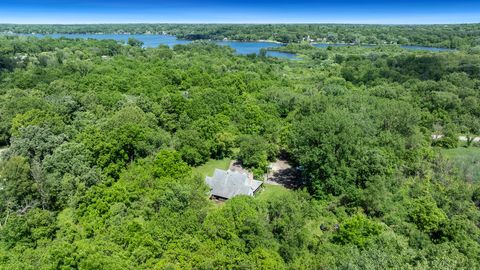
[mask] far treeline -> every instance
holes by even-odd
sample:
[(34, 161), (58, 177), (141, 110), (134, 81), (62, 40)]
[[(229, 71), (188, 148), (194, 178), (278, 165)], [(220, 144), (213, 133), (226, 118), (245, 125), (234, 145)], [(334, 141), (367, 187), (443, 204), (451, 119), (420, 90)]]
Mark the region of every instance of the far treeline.
[[(473, 155), (480, 150), (474, 138), (480, 135), (480, 49), (441, 52), (408, 51), (395, 46), (364, 47), (360, 46), (318, 48), (297, 43), (281, 49), (297, 52), (303, 60), (295, 61), (253, 55), (238, 55), (230, 48), (203, 41), (172, 47), (143, 48), (135, 40), (123, 45), (111, 40), (60, 39), (9, 36), (0, 38), (0, 146), (2, 150), (0, 165), (0, 269), (136, 269), (480, 269), (480, 179), (469, 171), (479, 169), (479, 161), (469, 161), (464, 169), (454, 164), (453, 155)], [(240, 196), (219, 204), (209, 200), (208, 189), (197, 168), (210, 162), (237, 159), (260, 180), (272, 161), (285, 157), (298, 172), (295, 189), (267, 185), (256, 197)], [(69, 28), (42, 26), (54, 33)], [(310, 26), (264, 26), (285, 29)], [(361, 26), (344, 26), (353, 29), (377, 29)], [(431, 138), (433, 134), (444, 135), (436, 141)], [(459, 135), (469, 138), (467, 142), (460, 142)], [(114, 31), (106, 26), (96, 31)], [(446, 26), (446, 33), (458, 34)]]
[(198, 40), (204, 39), (217, 40), (229, 39), (243, 41), (270, 40), (285, 43), (297, 43), (303, 41), (330, 43), (365, 44), (373, 44), (377, 45), (384, 44), (417, 45), (457, 49), (480, 46), (480, 24), (430, 25), (360, 25), (338, 24), (111, 24), (89, 25), (28, 25), (0, 24), (0, 32), (53, 34), (51, 33), (119, 33), (142, 34), (149, 33), (174, 35), (181, 39)]

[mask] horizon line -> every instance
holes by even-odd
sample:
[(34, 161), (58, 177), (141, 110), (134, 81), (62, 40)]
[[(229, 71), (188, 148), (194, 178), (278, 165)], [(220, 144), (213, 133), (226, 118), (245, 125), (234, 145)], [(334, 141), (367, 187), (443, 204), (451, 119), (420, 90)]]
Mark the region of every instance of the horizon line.
[(462, 22), (440, 23), (383, 23), (377, 22), (373, 23), (363, 22), (92, 22), (70, 23), (41, 23), (43, 22), (35, 23), (30, 22), (28, 23), (4, 22), (0, 21), (0, 25), (48, 25), (69, 26), (92, 25), (139, 25), (143, 24), (148, 25), (162, 24), (179, 25), (193, 25), (197, 24), (214, 25), (388, 25), (396, 26), (423, 25), (427, 26), (430, 25), (469, 25), (480, 24), (480, 22)]

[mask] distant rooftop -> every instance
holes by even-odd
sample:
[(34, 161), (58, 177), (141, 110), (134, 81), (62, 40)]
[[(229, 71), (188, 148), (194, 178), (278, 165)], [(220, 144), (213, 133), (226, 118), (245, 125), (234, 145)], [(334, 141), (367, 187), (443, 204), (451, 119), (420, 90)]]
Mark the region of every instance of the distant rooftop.
[(228, 170), (228, 171), (217, 169), (216, 168), (213, 177), (206, 176), (206, 182), (209, 186), (211, 190), (211, 195), (220, 198), (229, 199), (235, 196), (240, 195), (244, 195), (253, 196), (255, 192), (259, 189), (263, 182), (252, 179), (254, 178), (249, 176), (245, 173), (241, 173), (233, 171)]

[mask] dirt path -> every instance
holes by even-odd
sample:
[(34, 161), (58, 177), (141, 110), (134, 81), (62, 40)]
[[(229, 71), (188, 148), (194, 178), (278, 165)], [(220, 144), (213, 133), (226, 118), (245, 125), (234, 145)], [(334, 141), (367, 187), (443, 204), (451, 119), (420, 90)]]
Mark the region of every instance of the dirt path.
[(270, 164), (270, 168), (269, 172), (266, 177), (265, 183), (273, 185), (281, 185), (288, 188), (292, 189), (300, 187), (302, 184), (297, 170), (289, 164), (287, 160), (282, 159), (278, 159), (278, 160)]
[[(298, 188), (303, 184), (299, 180), (300, 178), (296, 169), (291, 166), (285, 159), (279, 159), (274, 162), (270, 164), (270, 168), (267, 174), (261, 176), (257, 175), (254, 176), (254, 179), (262, 181), (266, 184), (273, 185), (280, 185), (290, 189)], [(251, 174), (251, 172), (246, 169), (242, 167), (241, 163), (236, 160), (233, 160), (230, 165), (229, 170), (238, 172), (243, 173)]]

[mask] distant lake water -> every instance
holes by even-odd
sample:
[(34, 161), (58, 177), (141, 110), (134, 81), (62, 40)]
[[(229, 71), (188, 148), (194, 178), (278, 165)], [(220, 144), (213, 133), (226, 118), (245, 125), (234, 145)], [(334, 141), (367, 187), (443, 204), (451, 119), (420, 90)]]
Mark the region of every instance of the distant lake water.
[[(145, 47), (157, 47), (160, 45), (166, 45), (170, 47), (180, 44), (188, 44), (193, 41), (177, 39), (175, 36), (166, 35), (148, 34), (20, 34), (23, 36), (32, 36), (40, 38), (48, 37), (57, 38), (66, 37), (64, 38), (78, 39), (116, 40), (123, 43), (127, 42), (129, 38), (134, 38), (143, 42)], [(259, 54), (261, 49), (280, 47), (285, 45), (279, 43), (264, 41), (251, 42), (233, 41), (214, 41), (216, 44), (224, 46), (229, 46), (235, 49), (236, 53), (242, 55), (255, 54)], [(267, 56), (293, 60), (299, 60), (296, 54), (276, 51), (267, 51)], [(452, 51), (451, 49), (430, 47), (402, 45), (399, 47), (410, 50), (420, 50), (436, 52), (445, 51)], [(330, 46), (338, 47), (353, 46), (350, 44), (334, 44), (314, 43), (313, 46), (321, 48), (326, 48)], [(371, 48), (376, 46), (374, 45), (360, 45), (363, 47)]]
[(292, 60), (302, 60), (296, 54), (292, 53), (281, 52), (275, 51), (267, 51), (267, 56), (271, 57), (284, 58)]
[[(84, 39), (110, 40), (114, 40), (126, 43), (129, 38), (134, 38), (143, 42), (145, 47), (157, 47), (160, 45), (166, 45), (170, 47), (179, 44), (188, 44), (193, 41), (177, 39), (175, 36), (164, 35), (134, 34), (70, 34), (23, 34), (23, 36), (32, 36), (40, 38), (48, 37), (57, 38), (65, 37), (66, 38), (77, 39), (75, 38)], [(252, 42), (229, 41), (214, 41), (216, 44), (224, 46), (229, 46), (235, 49), (236, 53), (241, 55), (254, 54), (259, 54), (260, 50), (265, 48), (279, 47), (285, 45), (277, 43), (264, 41)], [(298, 60), (296, 54), (272, 51), (268, 51), (267, 56), (287, 59)]]
[(405, 45), (403, 45), (399, 47), (410, 50), (417, 50), (430, 51), (434, 52), (449, 51), (454, 51), (454, 50), (446, 48), (445, 48), (427, 47), (423, 46)]
[[(409, 50), (426, 51), (436, 52), (447, 51), (454, 51), (454, 50), (446, 48), (428, 47), (424, 46), (406, 45), (401, 45), (398, 47)], [(320, 43), (316, 43), (312, 45), (320, 48), (326, 48), (330, 46), (335, 47), (337, 47), (356, 46), (357, 45), (347, 44), (332, 44)], [(376, 47), (376, 45), (359, 45), (365, 48), (372, 48)]]

